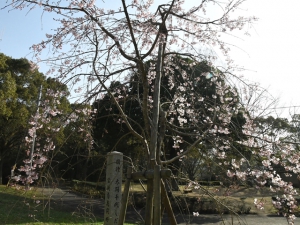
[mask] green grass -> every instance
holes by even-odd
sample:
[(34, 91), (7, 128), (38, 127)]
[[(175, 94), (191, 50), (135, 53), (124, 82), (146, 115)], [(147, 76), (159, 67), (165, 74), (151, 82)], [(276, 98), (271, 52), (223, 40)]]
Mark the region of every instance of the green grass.
[[(76, 215), (71, 212), (67, 208), (63, 208), (59, 206), (53, 204), (43, 197), (42, 194), (36, 191), (26, 191), (0, 185), (0, 224), (32, 224), (37, 225), (41, 224), (45, 225), (64, 224), (74, 224), (78, 225), (85, 224), (103, 224), (103, 218), (99, 218), (89, 215)], [(128, 222), (127, 225), (131, 225)]]
[[(183, 185), (179, 185), (180, 191), (174, 191), (172, 195), (176, 198), (177, 203), (172, 202), (174, 211), (176, 209), (176, 205), (180, 201), (182, 202), (182, 206), (187, 208), (191, 211), (198, 211), (204, 213), (214, 213), (223, 212), (227, 213), (231, 210), (238, 213), (249, 214), (277, 215), (277, 210), (273, 207), (272, 200), (272, 196), (281, 195), (283, 193), (273, 193), (266, 187), (261, 189), (257, 189), (252, 187), (241, 186), (237, 186), (229, 190), (225, 187), (217, 186), (202, 186), (202, 188), (198, 190), (193, 190), (189, 193), (183, 193), (185, 186)], [(98, 188), (106, 184), (102, 183), (99, 183), (76, 181), (73, 185), (73, 190), (83, 193), (96, 196), (104, 196), (103, 192)], [(139, 193), (146, 193), (140, 184), (132, 182), (130, 186), (130, 192), (136, 194), (135, 197)], [(255, 208), (254, 203), (255, 198), (264, 203), (264, 210), (259, 210)], [(140, 196), (134, 199), (134, 204), (140, 206), (145, 204), (144, 201), (145, 196)], [(300, 215), (300, 207), (297, 208), (294, 213), (298, 216)], [(209, 192), (214, 196), (215, 201), (206, 193)], [(146, 183), (143, 188), (147, 188)], [(223, 204), (229, 207), (223, 207)], [(300, 198), (299, 195), (294, 197)], [(196, 198), (197, 202), (194, 202)]]

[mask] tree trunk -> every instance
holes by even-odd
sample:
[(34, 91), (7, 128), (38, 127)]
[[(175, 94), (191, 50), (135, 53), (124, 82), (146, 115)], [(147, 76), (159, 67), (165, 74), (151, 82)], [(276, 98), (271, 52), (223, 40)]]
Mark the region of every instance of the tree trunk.
[[(162, 72), (162, 43), (159, 44), (159, 45), (156, 73), (153, 101), (153, 111), (152, 109), (153, 114), (151, 126), (150, 149), (150, 160), (148, 168), (150, 170), (154, 170), (155, 165), (157, 164), (156, 159), (157, 152), (158, 130), (159, 113), (160, 103), (160, 88)], [(147, 195), (146, 208), (145, 225), (152, 225), (153, 223), (153, 193), (154, 195), (153, 188), (153, 179), (148, 179), (147, 182)]]

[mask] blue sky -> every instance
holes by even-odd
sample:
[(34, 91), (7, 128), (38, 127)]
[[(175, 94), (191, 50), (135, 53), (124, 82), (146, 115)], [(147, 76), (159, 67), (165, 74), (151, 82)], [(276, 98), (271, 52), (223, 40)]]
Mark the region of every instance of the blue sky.
[[(31, 53), (30, 47), (34, 44), (38, 43), (45, 38), (45, 34), (55, 28), (55, 24), (52, 20), (52, 15), (46, 14), (42, 15), (42, 10), (38, 9), (35, 9), (29, 12), (26, 10), (12, 10), (14, 11), (2, 10), (0, 12), (0, 52), (5, 54), (14, 58), (19, 58), (23, 57), (34, 60)], [(41, 72), (46, 72), (46, 67), (41, 65)], [(0, 9), (4, 6), (5, 1), (0, 1)]]
[[(250, 71), (244, 72), (246, 78), (252, 81), (260, 82), (263, 87), (267, 88), (273, 96), (282, 98), (280, 105), (285, 106), (293, 105), (300, 106), (300, 90), (299, 86), (300, 76), (298, 66), (299, 62), (300, 42), (300, 27), (298, 24), (300, 20), (300, 0), (248, 0), (242, 8), (244, 14), (257, 16), (259, 20), (255, 25), (255, 29), (251, 30), (251, 37), (232, 38), (230, 41), (240, 48), (232, 48), (232, 57), (238, 65), (243, 66)], [(9, 56), (16, 58), (25, 57), (29, 59), (33, 59), (29, 49), (34, 44), (39, 42), (44, 39), (46, 33), (51, 33), (51, 29), (55, 28), (55, 22), (51, 19), (55, 14), (46, 14), (42, 15), (42, 11), (38, 8), (29, 12), (25, 10), (19, 10), (9, 11), (4, 9), (0, 11), (0, 51)], [(46, 65), (40, 65), (40, 72), (46, 72), (47, 68)], [(0, 8), (3, 7), (6, 1), (0, 0)]]

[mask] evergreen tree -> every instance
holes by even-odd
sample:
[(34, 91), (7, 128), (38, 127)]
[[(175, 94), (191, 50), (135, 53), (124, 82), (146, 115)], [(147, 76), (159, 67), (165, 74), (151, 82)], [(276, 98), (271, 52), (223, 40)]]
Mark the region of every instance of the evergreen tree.
[[(58, 107), (65, 111), (68, 106), (68, 101), (66, 97), (68, 94), (67, 87), (56, 80), (51, 78), (46, 79), (44, 75), (40, 73), (33, 63), (24, 58), (18, 59), (14, 59), (5, 55), (0, 52), (0, 124), (1, 128), (0, 133), (0, 183), (4, 182), (2, 176), (9, 177), (11, 168), (16, 163), (22, 163), (21, 159), (24, 154), (24, 139), (28, 132), (29, 126), (29, 120), (32, 115), (34, 115), (37, 109), (37, 104), (40, 88), (43, 87), (41, 101), (51, 98), (45, 94), (48, 89), (59, 90), (65, 92), (65, 96), (61, 98), (61, 103)], [(48, 131), (49, 135), (52, 132)]]

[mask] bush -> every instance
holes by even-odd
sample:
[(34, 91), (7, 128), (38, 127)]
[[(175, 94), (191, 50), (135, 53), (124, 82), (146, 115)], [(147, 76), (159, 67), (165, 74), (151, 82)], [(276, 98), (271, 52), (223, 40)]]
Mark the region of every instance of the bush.
[(71, 188), (73, 191), (80, 192), (80, 193), (95, 197), (104, 198), (105, 194), (105, 183), (97, 183), (82, 181), (76, 180), (72, 180), (71, 184)]

